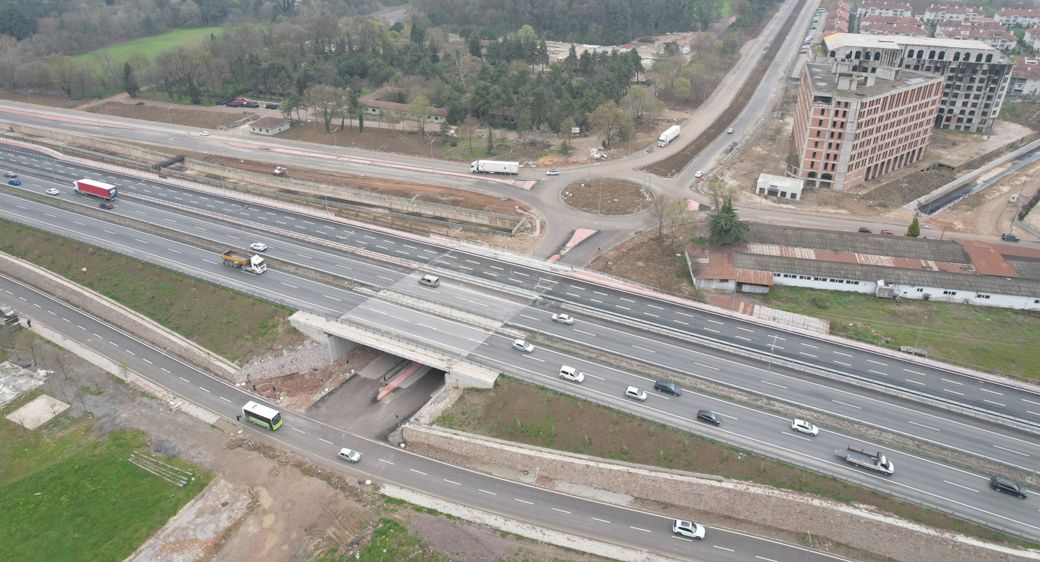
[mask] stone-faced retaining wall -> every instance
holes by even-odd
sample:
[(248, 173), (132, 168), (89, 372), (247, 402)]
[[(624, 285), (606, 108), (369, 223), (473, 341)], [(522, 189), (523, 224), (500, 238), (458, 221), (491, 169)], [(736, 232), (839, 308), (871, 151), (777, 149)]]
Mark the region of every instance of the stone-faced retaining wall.
[[(856, 506), (753, 484), (676, 471), (652, 470), (632, 464), (607, 462), (587, 456), (567, 454), (410, 422), (403, 429), (403, 437), (411, 449), (423, 454), (475, 469), (531, 482), (536, 473), (539, 485), (563, 489), (572, 494), (589, 496), (601, 501), (606, 497), (639, 498), (689, 509), (726, 519), (741, 519), (757, 526), (780, 530), (785, 535), (803, 536), (807, 534), (898, 561), (915, 562), (940, 559), (944, 562), (977, 562), (981, 560), (1040, 560), (1040, 553), (992, 545), (959, 535), (941, 532), (876, 512), (868, 506)], [(601, 495), (596, 490), (610, 492)]]

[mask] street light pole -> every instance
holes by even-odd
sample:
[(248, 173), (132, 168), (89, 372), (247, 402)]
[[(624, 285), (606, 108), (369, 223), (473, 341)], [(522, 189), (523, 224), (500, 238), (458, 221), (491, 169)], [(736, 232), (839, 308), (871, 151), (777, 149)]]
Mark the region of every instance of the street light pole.
[(170, 125), (172, 126), (172, 119), (170, 111), (172, 108), (172, 106), (171, 106), (167, 108), (166, 109), (168, 113), (168, 120)]
[(915, 350), (918, 346), (919, 341), (923, 330), (923, 327), (927, 319), (927, 315), (924, 315), (917, 337), (915, 341), (914, 349), (915, 347)]
[(32, 103), (30, 94), (35, 91), (31, 89), (25, 93), (28, 99), (28, 103), (31, 107)]

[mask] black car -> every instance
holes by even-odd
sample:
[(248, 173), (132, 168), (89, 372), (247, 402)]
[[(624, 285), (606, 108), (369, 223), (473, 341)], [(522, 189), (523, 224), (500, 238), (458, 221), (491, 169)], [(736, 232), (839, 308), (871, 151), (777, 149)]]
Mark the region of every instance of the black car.
[(673, 383), (666, 381), (656, 381), (654, 386), (655, 390), (667, 393), (676, 396), (680, 396), (682, 392), (680, 387)]
[(858, 230), (859, 233), (864, 233), (873, 234), (873, 231), (869, 228), (864, 227), (860, 227)]
[(245, 102), (238, 101), (234, 100), (231, 101), (225, 104), (228, 107), (241, 107), (245, 105)]
[(114, 209), (114, 205), (112, 203), (108, 202), (103, 202), (99, 204), (99, 208), (109, 210)]
[(1026, 494), (1022, 491), (1022, 487), (1018, 484), (1002, 478), (995, 476), (991, 478), (990, 483), (991, 488), (997, 491), (1016, 496), (1021, 499), (1026, 499)]
[(721, 424), (721, 417), (717, 414), (709, 410), (699, 410), (697, 414), (697, 420), (703, 422), (710, 423), (717, 426)]
[(1016, 235), (1009, 233), (1004, 233), (1001, 237), (1003, 241), (1020, 242), (1020, 238)]
[(278, 109), (279, 105), (276, 103), (268, 103), (263, 106), (267, 109)]
[(216, 105), (225, 105), (235, 100), (235, 98), (234, 97), (230, 97), (216, 102)]

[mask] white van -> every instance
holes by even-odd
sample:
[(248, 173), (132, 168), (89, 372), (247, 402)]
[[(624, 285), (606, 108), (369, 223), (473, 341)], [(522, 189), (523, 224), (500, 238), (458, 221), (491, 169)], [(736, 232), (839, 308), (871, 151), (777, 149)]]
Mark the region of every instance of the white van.
[(573, 382), (582, 383), (584, 379), (584, 374), (574, 368), (565, 365), (560, 368), (559, 376), (562, 378)]
[(433, 287), (439, 287), (439, 277), (432, 275), (427, 274), (420, 278), (419, 283), (426, 286)]

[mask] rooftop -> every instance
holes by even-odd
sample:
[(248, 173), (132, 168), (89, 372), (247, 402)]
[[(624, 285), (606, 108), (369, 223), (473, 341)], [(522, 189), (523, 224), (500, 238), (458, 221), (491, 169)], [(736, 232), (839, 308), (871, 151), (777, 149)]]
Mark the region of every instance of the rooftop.
[(1036, 79), (1040, 79), (1040, 59), (1035, 59), (1020, 57), (1015, 57), (1015, 65), (1012, 72), (1012, 78)]
[(270, 129), (279, 127), (289, 122), (289, 119), (277, 117), (266, 117), (250, 123), (250, 128), (261, 128)]
[(901, 50), (907, 46), (918, 46), (939, 48), (974, 49), (999, 53), (996, 49), (980, 41), (922, 37), (907, 37), (866, 35), (849, 33), (841, 33), (824, 38), (829, 49), (853, 48), (896, 49)]
[[(933, 73), (905, 70), (898, 70), (897, 79), (889, 80), (876, 75), (873, 85), (867, 85), (861, 81), (854, 90), (838, 89), (838, 76), (846, 73), (833, 71), (834, 62), (828, 59), (822, 62), (806, 63), (806, 70), (812, 83), (812, 94), (817, 95), (829, 95), (841, 99), (857, 98), (863, 99), (876, 97), (906, 88), (919, 86), (927, 83), (943, 81), (943, 77)], [(856, 72), (847, 74), (866, 77), (867, 73)]]

